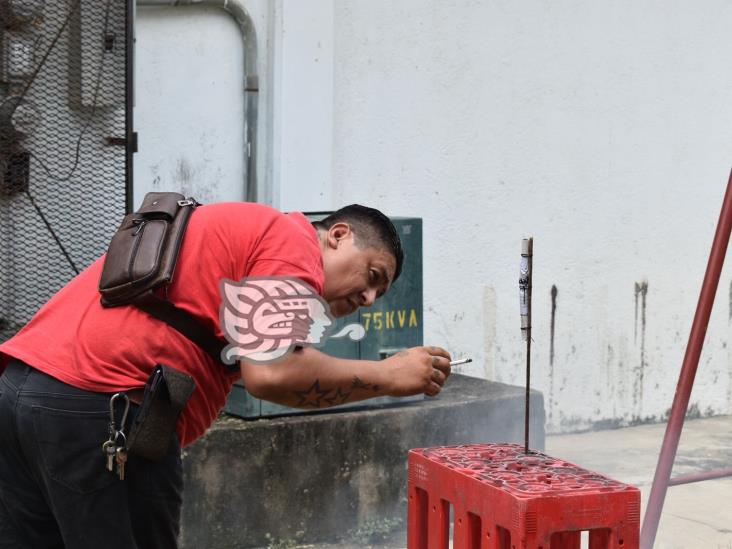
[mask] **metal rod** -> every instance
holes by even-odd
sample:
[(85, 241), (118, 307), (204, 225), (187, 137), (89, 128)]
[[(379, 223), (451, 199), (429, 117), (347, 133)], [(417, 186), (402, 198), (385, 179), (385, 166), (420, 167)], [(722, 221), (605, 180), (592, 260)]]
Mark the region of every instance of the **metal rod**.
[(669, 486), (673, 486), (692, 483), (702, 481), (728, 477), (732, 475), (732, 468), (727, 468), (718, 470), (706, 471), (704, 472), (678, 476), (671, 479), (668, 484)]
[(530, 420), (529, 422), (530, 414), (530, 353), (531, 345), (530, 328), (528, 332), (529, 337), (527, 338), (526, 345), (526, 384), (525, 407), (525, 453), (529, 454), (529, 430)]
[(533, 243), (533, 238), (522, 239), (522, 246), (519, 283), (520, 297), (521, 331), (526, 343), (526, 384), (525, 407), (525, 453), (529, 454), (529, 434), (530, 412), (530, 363), (531, 341), (531, 301), (532, 279)]
[(58, 246), (76, 275), (78, 275), (80, 272), (56, 233), (38, 205), (33, 197), (27, 189), (25, 193), (29, 200)]
[(663, 442), (658, 461), (641, 531), (640, 544), (641, 549), (652, 549), (656, 534), (675, 457), (704, 340), (732, 228), (732, 172), (729, 179), (696, 310)]
[(133, 155), (135, 151), (133, 117), (134, 101), (134, 85), (133, 81), (134, 75), (134, 34), (135, 0), (127, 0), (126, 10), (125, 67), (126, 76), (125, 85), (125, 213), (130, 214), (133, 210)]

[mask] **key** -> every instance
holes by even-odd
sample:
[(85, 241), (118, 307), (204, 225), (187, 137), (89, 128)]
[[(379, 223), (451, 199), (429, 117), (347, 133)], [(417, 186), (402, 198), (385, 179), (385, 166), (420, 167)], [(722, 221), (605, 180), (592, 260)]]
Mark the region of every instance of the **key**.
[(116, 448), (115, 444), (113, 440), (108, 440), (103, 444), (102, 449), (103, 453), (107, 456), (107, 462), (106, 466), (109, 471), (113, 473), (114, 467), (114, 459), (116, 452)]
[(124, 480), (125, 472), (125, 464), (127, 460), (127, 453), (125, 447), (116, 447), (116, 454), (117, 470), (120, 480)]

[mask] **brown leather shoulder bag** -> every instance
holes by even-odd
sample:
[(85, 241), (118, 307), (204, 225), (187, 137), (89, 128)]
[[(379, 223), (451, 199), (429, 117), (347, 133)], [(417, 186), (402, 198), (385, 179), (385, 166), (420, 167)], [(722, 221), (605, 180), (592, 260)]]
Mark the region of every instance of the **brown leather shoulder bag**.
[(149, 292), (170, 283), (173, 277), (179, 250), (182, 243), (188, 221), (194, 209), (199, 204), (192, 198), (187, 198), (180, 194), (169, 192), (147, 193), (139, 210), (126, 216), (110, 242), (99, 286), (102, 304), (107, 307), (131, 304)]
[(199, 204), (195, 199), (171, 192), (147, 193), (139, 210), (125, 217), (109, 245), (99, 285), (102, 306), (109, 307), (134, 305), (171, 326), (196, 344), (229, 371), (238, 371), (238, 366), (225, 364), (221, 360), (221, 352), (227, 343), (199, 323), (198, 319), (160, 295), (172, 281), (180, 249), (183, 242), (186, 228), (193, 211)]

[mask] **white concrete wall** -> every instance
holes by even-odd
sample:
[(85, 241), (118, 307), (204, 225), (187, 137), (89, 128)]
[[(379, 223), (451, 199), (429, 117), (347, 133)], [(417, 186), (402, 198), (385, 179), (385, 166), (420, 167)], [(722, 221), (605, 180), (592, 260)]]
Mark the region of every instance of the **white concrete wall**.
[(207, 202), (213, 199), (242, 200), (245, 188), (242, 178), (244, 158), (243, 50), (241, 37), (235, 22), (222, 10), (215, 8), (182, 9), (166, 7), (138, 7), (136, 22), (136, 90), (135, 127), (139, 135), (139, 151), (135, 158), (135, 205), (139, 204), (146, 192), (157, 190), (178, 190)]
[[(138, 0), (136, 19), (136, 57), (135, 62), (136, 94), (135, 127), (139, 134), (140, 150), (135, 159), (135, 201), (138, 205), (145, 193), (157, 189), (178, 189), (203, 201), (244, 199), (246, 186), (244, 166), (245, 156), (244, 45), (241, 30), (229, 11), (198, 1), (153, 5), (161, 1)], [(287, 210), (318, 210), (332, 208), (333, 57), (334, 15), (333, 1), (299, 2), (280, 0), (235, 0), (248, 14), (254, 26), (258, 51), (257, 72), (259, 82), (257, 165), (259, 200)]]
[[(271, 188), (271, 107), (270, 44), (269, 39), (273, 6), (268, 0), (231, 0), (228, 11), (205, 0), (164, 5), (151, 5), (160, 1), (138, 0), (135, 24), (135, 128), (139, 135), (139, 151), (134, 158), (134, 203), (139, 205), (145, 193), (154, 190), (174, 190), (193, 195), (203, 202), (245, 199), (247, 186), (246, 160), (248, 155), (245, 131), (245, 39), (232, 7), (235, 3), (246, 11), (255, 30), (255, 42), (259, 54), (256, 66), (251, 69), (259, 78), (260, 93), (256, 169), (259, 188)], [(271, 190), (263, 199), (271, 202)]]
[[(688, 2), (443, 2), (362, 0), (336, 3), (334, 171), (335, 204), (357, 201), (374, 204), (391, 214), (424, 216), (426, 340), (479, 359), (464, 372), (522, 385), (524, 354), (518, 326), (517, 271), (521, 237), (535, 237), (533, 386), (545, 392), (550, 431), (582, 429), (599, 422), (615, 423), (660, 418), (670, 406), (732, 158), (731, 48), (726, 37), (732, 21), (732, 6), (723, 1), (700, 4)], [(730, 269), (725, 270), (692, 400), (702, 414), (730, 413)], [(558, 287), (553, 366), (550, 362), (551, 285)], [(644, 308), (641, 294), (636, 315), (635, 283), (648, 285)]]
[(333, 125), (333, 72), (334, 0), (301, 1), (277, 0), (272, 2), (273, 12), (272, 46), (274, 53), (272, 76), (273, 116), (271, 179), (272, 191), (272, 203), (283, 210), (317, 211), (332, 209)]
[[(477, 359), (465, 373), (522, 385), (524, 356), (519, 329), (517, 285), (520, 239), (530, 234), (535, 237), (533, 386), (545, 392), (550, 431), (659, 419), (670, 406), (732, 158), (731, 48), (726, 35), (732, 21), (732, 7), (725, 2), (555, 2), (372, 0), (278, 0), (268, 3), (266, 52), (272, 67), (267, 95), (272, 133), (265, 162), (271, 202), (283, 209), (328, 209), (352, 202), (374, 205), (393, 215), (416, 215), (425, 218), (425, 340)], [(725, 268), (691, 403), (703, 414), (731, 413), (730, 270)], [(553, 364), (550, 360), (551, 285), (557, 286)], [(140, 82), (137, 101), (142, 106), (148, 93)], [(647, 283), (645, 302), (635, 288)], [(211, 60), (221, 68), (231, 60)]]

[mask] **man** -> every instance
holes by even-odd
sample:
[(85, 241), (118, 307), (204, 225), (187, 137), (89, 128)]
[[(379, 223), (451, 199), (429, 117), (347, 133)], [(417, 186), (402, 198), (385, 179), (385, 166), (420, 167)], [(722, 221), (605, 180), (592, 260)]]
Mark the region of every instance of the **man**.
[[(239, 371), (231, 374), (178, 331), (133, 306), (102, 308), (97, 290), (103, 265), (102, 257), (58, 292), (15, 337), (0, 346), (0, 368), (6, 367), (0, 382), (0, 548), (160, 548), (175, 547), (179, 528), (182, 482), (180, 448), (200, 437), (218, 415), (234, 380), (241, 379), (254, 396), (290, 406), (320, 407), (385, 395), (438, 394), (450, 373), (449, 354), (439, 347), (415, 347), (379, 362), (336, 359), (306, 345), (269, 364), (241, 360)], [(371, 303), (390, 288), (402, 269), (403, 254), (396, 230), (386, 216), (373, 209), (353, 204), (313, 225), (300, 213), (284, 214), (266, 206), (246, 203), (227, 203), (198, 207), (191, 216), (172, 285), (167, 288), (167, 298), (222, 338), (219, 313), (222, 300), (219, 290), (222, 279), (237, 281), (247, 277), (295, 277), (307, 283), (326, 300), (334, 316), (343, 316)], [(102, 445), (109, 437), (110, 406), (119, 423), (124, 412), (120, 399), (112, 406), (109, 399), (115, 392), (133, 392), (144, 386), (155, 364), (167, 364), (193, 377), (197, 386), (181, 415), (167, 456), (157, 463), (131, 454), (125, 466), (125, 480), (108, 471)], [(338, 395), (338, 400), (318, 398), (325, 390)]]

